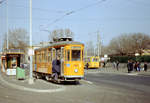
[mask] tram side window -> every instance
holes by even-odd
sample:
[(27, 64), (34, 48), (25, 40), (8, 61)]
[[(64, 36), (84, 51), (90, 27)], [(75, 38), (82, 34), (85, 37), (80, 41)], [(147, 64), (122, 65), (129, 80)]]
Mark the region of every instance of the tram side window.
[(81, 51), (79, 50), (72, 50), (72, 61), (80, 61), (81, 59)]
[(39, 63), (39, 54), (37, 54), (37, 58), (36, 59), (37, 63)]
[(50, 63), (51, 59), (51, 51), (49, 51), (48, 54), (48, 60)]
[(66, 60), (69, 61), (70, 61), (70, 50), (67, 50), (66, 53)]
[(42, 54), (39, 54), (39, 62), (42, 62)]
[(44, 51), (44, 62), (47, 62), (47, 51)]
[(56, 50), (54, 48), (52, 51), (52, 58), (53, 60), (56, 59)]
[(41, 53), (41, 62), (43, 62), (43, 53)]

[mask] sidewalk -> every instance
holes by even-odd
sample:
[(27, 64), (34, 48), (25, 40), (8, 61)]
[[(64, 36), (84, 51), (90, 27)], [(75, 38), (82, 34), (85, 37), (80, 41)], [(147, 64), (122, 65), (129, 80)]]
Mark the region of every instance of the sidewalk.
[(86, 70), (85, 68), (85, 73), (109, 73), (122, 74), (132, 74), (130, 75), (134, 74), (139, 75), (150, 76), (150, 70), (149, 68), (147, 72), (143, 71), (137, 72), (133, 71), (130, 73), (128, 73), (127, 68), (119, 68), (118, 72), (117, 69), (109, 67), (105, 67), (107, 68), (92, 69), (90, 69)]
[(50, 82), (39, 79), (34, 80), (34, 84), (29, 84), (28, 81), (28, 76), (27, 79), (23, 80), (18, 80), (17, 81), (16, 76), (9, 76), (5, 74), (1, 73), (0, 74), (0, 79), (3, 83), (3, 84), (11, 87), (16, 89), (28, 91), (35, 92), (40, 92), (44, 93), (45, 92), (56, 92), (65, 90), (64, 86), (58, 85), (59, 84), (54, 84)]

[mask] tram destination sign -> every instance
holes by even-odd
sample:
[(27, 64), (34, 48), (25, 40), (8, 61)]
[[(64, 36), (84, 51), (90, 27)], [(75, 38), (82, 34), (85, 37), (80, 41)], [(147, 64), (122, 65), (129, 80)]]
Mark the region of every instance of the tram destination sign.
[(8, 57), (19, 57), (21, 55), (17, 54), (8, 54)]
[(81, 49), (81, 47), (77, 46), (74, 46), (70, 48), (74, 49)]

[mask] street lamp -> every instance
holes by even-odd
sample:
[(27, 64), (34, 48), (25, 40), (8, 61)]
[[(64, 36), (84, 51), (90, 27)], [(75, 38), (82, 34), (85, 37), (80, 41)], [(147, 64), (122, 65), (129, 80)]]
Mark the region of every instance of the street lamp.
[(32, 64), (33, 63), (32, 60), (33, 51), (32, 44), (32, 0), (28, 1), (30, 2), (30, 25), (29, 23), (30, 27), (30, 47), (29, 51), (30, 59), (30, 71), (29, 80), (29, 84), (33, 84), (33, 80), (32, 71), (33, 73)]
[(0, 2), (1, 5), (4, 1), (6, 1), (6, 29), (7, 41), (7, 45), (6, 43), (7, 47), (6, 47), (8, 51), (9, 47), (8, 44), (9, 46), (8, 42), (9, 44), (8, 37), (8, 0), (2, 0)]
[(7, 34), (7, 51), (9, 47), (8, 48), (9, 43), (8, 45), (9, 41), (8, 40), (8, 0), (6, 0), (6, 4), (7, 8), (5, 9), (7, 9), (6, 22)]

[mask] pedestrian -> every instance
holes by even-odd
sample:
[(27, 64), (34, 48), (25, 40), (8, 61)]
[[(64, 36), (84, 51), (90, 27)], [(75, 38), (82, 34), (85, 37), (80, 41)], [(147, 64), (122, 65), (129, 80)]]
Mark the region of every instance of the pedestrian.
[(119, 69), (119, 61), (116, 61), (116, 66), (118, 72)]
[(137, 61), (135, 61), (134, 64), (134, 71), (137, 71)]
[(114, 61), (113, 63), (113, 67), (116, 68), (116, 62)]
[(86, 68), (88, 71), (89, 65), (89, 63), (86, 63)]
[(145, 62), (144, 65), (144, 70), (146, 73), (147, 69), (147, 62)]
[(103, 65), (104, 69), (105, 68), (106, 62), (104, 60)]
[(52, 76), (56, 82), (58, 79), (59, 74), (60, 76), (60, 70), (61, 66), (60, 68), (61, 64), (60, 61), (58, 56), (57, 55), (56, 59), (53, 60), (52, 65), (52, 72), (53, 72)]
[(130, 73), (130, 65), (129, 67), (130, 63), (130, 60), (128, 60), (127, 67), (128, 73)]
[(141, 69), (140, 65), (140, 62), (137, 62), (137, 71), (141, 72), (140, 71)]
[(130, 73), (133, 69), (133, 62), (130, 60), (129, 59), (127, 65), (128, 73)]

